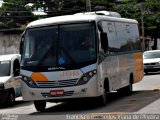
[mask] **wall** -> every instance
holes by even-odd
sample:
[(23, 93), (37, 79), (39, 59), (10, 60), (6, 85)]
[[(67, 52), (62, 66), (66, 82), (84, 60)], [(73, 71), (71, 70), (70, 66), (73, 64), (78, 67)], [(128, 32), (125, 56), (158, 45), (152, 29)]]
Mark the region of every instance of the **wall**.
[(157, 41), (157, 50), (160, 50), (160, 38), (158, 38)]
[(0, 55), (7, 54), (19, 53), (19, 48), (20, 44), (21, 34), (4, 34), (0, 33)]

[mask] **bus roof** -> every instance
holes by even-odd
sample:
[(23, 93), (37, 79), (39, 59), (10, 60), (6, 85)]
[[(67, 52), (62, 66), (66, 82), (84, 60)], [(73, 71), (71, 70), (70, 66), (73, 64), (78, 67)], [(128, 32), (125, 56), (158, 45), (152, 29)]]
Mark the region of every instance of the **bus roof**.
[(108, 16), (104, 15), (100, 15), (92, 14), (94, 15), (82, 14), (73, 14), (75, 15), (70, 15), (60, 16), (47, 18), (34, 21), (27, 25), (27, 27), (34, 27), (45, 26), (57, 24), (69, 23), (76, 22), (84, 22), (95, 21), (104, 20), (113, 21), (124, 22), (138, 24), (138, 22), (136, 20), (123, 18), (115, 17)]

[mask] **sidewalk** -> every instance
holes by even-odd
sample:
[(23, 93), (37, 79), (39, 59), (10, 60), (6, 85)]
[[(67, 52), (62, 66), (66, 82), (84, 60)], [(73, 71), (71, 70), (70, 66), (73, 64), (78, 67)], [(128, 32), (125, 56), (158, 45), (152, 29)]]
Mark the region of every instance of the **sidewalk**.
[(160, 99), (157, 100), (143, 108), (136, 112), (137, 113), (141, 113), (154, 114), (160, 114)]
[[(133, 85), (133, 90), (137, 91), (150, 90), (155, 91), (159, 91), (160, 89), (160, 81), (157, 79), (153, 80), (154, 79), (151, 77), (155, 77), (154, 78), (158, 76), (147, 76), (148, 79), (143, 80), (138, 83), (137, 83)], [(160, 99), (157, 99), (157, 100), (148, 105), (141, 109), (134, 113), (138, 113), (153, 114), (160, 114)], [(152, 81), (151, 83), (150, 80), (152, 80)]]

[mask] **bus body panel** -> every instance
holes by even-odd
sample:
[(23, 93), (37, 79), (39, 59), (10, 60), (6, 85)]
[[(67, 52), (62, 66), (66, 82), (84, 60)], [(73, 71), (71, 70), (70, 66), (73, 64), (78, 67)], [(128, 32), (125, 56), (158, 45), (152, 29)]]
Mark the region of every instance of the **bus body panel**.
[(139, 53), (134, 53), (133, 56), (133, 65), (134, 63), (133, 67), (133, 71), (134, 83), (136, 83), (143, 79), (144, 71), (143, 73), (144, 70), (142, 62), (143, 64), (143, 58), (142, 60), (143, 56), (142, 58), (143, 54), (142, 52), (137, 52)]

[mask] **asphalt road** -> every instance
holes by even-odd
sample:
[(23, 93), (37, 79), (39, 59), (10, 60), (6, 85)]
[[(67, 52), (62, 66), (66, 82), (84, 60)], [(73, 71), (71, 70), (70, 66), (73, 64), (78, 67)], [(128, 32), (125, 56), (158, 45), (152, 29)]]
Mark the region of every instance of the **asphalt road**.
[[(150, 113), (150, 108), (149, 106), (153, 103), (156, 104), (153, 106), (159, 106), (160, 101), (156, 103), (156, 101), (158, 101), (160, 97), (160, 74), (158, 73), (154, 73), (149, 75), (145, 75), (142, 81), (138, 83), (134, 84), (133, 88), (134, 90), (133, 94), (129, 96), (120, 95), (120, 94), (116, 92), (108, 95), (108, 103), (106, 106), (102, 107), (98, 106), (95, 101), (88, 101), (88, 102), (81, 100), (82, 101), (77, 101), (70, 103), (47, 103), (47, 107), (45, 111), (43, 112), (37, 112), (32, 102), (24, 102), (21, 97), (17, 99), (16, 100), (16, 105), (13, 107), (5, 107), (1, 106), (0, 109), (0, 115), (1, 113), (0, 119), (6, 120), (4, 119), (8, 117), (13, 120), (58, 120), (73, 119), (76, 117), (73, 115), (86, 115), (103, 114), (118, 114), (139, 113), (143, 113), (143, 112), (145, 108), (145, 113)], [(151, 109), (154, 109), (156, 113), (160, 113), (160, 112), (157, 108), (157, 112), (155, 108), (156, 107), (152, 108)], [(88, 116), (81, 116), (78, 118), (83, 119)], [(95, 118), (98, 116), (94, 117)]]

